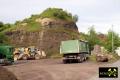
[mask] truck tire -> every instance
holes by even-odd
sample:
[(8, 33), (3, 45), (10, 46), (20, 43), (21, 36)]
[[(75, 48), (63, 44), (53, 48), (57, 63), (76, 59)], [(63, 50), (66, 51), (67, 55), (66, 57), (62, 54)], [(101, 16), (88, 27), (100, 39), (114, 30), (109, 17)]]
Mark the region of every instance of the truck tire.
[(86, 61), (86, 57), (84, 57), (84, 61)]
[(82, 63), (83, 62), (81, 58), (79, 60), (78, 58), (78, 63)]
[(84, 62), (86, 59), (84, 55), (83, 60)]
[(78, 63), (81, 63), (82, 61), (82, 56), (80, 55), (78, 55), (77, 59)]
[(85, 57), (85, 62), (87, 59), (85, 55)]
[(35, 60), (40, 60), (41, 56), (39, 54), (35, 54)]
[(26, 54), (22, 56), (23, 61), (24, 60), (27, 60), (28, 59), (28, 55)]
[(63, 63), (66, 64), (67, 62), (67, 60), (63, 60)]

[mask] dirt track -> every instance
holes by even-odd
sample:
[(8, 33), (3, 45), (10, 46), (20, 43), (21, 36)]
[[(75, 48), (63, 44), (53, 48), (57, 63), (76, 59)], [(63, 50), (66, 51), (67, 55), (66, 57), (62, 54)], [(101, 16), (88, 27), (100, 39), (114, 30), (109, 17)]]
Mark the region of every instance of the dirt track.
[(88, 80), (120, 80), (120, 60), (118, 60), (118, 61), (112, 64), (105, 65), (105, 66), (110, 67), (118, 67), (118, 78), (100, 78), (99, 79), (98, 74), (96, 74), (90, 79)]
[(12, 73), (6, 69), (1, 66), (0, 67), (0, 80), (17, 80), (16, 76), (12, 75), (14, 74)]
[(19, 61), (14, 64), (15, 65), (10, 66), (6, 66), (7, 69), (11, 71), (16, 75), (19, 80), (86, 80), (90, 79), (93, 75), (97, 74), (98, 70), (98, 68), (100, 65), (102, 66), (105, 64), (96, 64), (88, 61), (81, 63), (65, 64), (64, 65), (60, 59), (42, 59), (44, 60), (39, 60)]

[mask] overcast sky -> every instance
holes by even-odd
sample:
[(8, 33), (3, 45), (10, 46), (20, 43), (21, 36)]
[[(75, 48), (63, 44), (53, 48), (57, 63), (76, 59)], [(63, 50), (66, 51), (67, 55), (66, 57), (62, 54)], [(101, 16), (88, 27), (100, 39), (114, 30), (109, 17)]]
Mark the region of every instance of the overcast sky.
[(0, 0), (0, 21), (4, 22), (5, 23), (13, 23), (17, 20), (21, 20), (25, 18), (30, 17), (30, 15), (34, 14), (38, 14), (40, 13), (47, 8), (52, 7), (62, 8), (67, 11), (72, 13), (73, 14), (77, 14), (79, 17), (79, 22), (78, 20), (77, 25), (78, 27), (80, 32), (87, 32), (89, 27), (93, 25), (94, 25), (97, 32), (99, 32), (106, 33), (110, 28), (111, 30), (111, 26), (114, 25), (114, 31), (115, 31), (120, 34), (120, 4), (120, 0)]

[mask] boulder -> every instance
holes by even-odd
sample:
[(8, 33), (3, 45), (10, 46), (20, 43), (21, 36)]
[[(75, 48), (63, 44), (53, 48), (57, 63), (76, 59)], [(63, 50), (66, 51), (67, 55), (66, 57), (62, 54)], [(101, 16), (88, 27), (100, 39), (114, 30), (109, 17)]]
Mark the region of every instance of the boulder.
[(120, 55), (120, 47), (118, 47), (115, 51), (118, 55), (119, 57)]
[(91, 52), (94, 56), (94, 53), (96, 55), (97, 54), (101, 54), (101, 46), (97, 45), (95, 45), (93, 51)]

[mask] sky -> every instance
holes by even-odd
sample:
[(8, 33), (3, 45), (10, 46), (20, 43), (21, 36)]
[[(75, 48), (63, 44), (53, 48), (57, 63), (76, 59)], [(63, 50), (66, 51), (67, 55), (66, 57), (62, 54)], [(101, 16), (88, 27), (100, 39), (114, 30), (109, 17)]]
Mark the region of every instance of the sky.
[(14, 23), (15, 21), (22, 20), (29, 17), (33, 14), (39, 14), (47, 8), (52, 7), (58, 8), (62, 8), (67, 11), (73, 14), (74, 15), (78, 15), (79, 19), (77, 23), (76, 23), (80, 32), (84, 32), (87, 33), (90, 27), (93, 26), (97, 32), (103, 33), (107, 33), (108, 30), (112, 28), (112, 24), (113, 26), (113, 30), (120, 34), (120, 0), (0, 0), (0, 21), (4, 22), (5, 23)]

